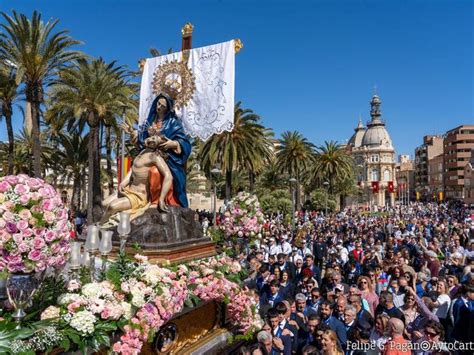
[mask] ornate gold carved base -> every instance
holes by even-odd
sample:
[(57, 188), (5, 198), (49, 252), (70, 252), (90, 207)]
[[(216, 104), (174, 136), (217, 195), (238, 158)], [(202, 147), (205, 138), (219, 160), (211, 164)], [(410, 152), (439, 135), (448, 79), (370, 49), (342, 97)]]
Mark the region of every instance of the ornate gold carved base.
[[(149, 261), (153, 263), (164, 265), (180, 263), (202, 258), (210, 257), (218, 254), (217, 253), (214, 242), (210, 241), (205, 241), (197, 243), (191, 243), (177, 247), (165, 249), (165, 248), (158, 249), (148, 248), (140, 250), (140, 254), (148, 257)], [(129, 255), (133, 255), (137, 253), (133, 248), (127, 246), (126, 251)], [(111, 256), (116, 256), (118, 253), (118, 248), (115, 246)]]
[(194, 353), (217, 337), (222, 336), (228, 332), (221, 327), (224, 314), (224, 307), (222, 303), (214, 302), (209, 302), (183, 312), (172, 319), (160, 329), (155, 338), (154, 342), (150, 344), (146, 344), (142, 351), (145, 354), (190, 354)]

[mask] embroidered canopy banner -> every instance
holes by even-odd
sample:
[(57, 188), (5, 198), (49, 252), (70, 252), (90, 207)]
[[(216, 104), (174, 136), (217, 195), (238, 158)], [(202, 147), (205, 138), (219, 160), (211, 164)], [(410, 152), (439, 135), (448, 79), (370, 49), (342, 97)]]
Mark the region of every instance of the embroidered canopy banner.
[(183, 60), (183, 52), (147, 59), (144, 67), (141, 85), (139, 112), (139, 125), (145, 124), (152, 103), (157, 94), (163, 91), (173, 97), (177, 114), (181, 119), (186, 132), (191, 136), (206, 140), (214, 134), (232, 130), (234, 119), (234, 90), (235, 68), (235, 53), (234, 40), (222, 43), (190, 50)]

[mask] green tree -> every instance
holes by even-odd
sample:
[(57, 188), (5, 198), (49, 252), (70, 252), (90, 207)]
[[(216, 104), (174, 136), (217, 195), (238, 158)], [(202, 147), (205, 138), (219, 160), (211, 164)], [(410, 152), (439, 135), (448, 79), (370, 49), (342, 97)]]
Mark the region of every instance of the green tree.
[(288, 173), (289, 176), (296, 179), (296, 205), (298, 210), (301, 206), (300, 199), (301, 194), (300, 189), (301, 179), (305, 170), (308, 169), (313, 162), (314, 158), (314, 145), (310, 142), (300, 133), (296, 131), (291, 132), (287, 131), (282, 134), (282, 136), (279, 141), (276, 154), (276, 161), (280, 171)]
[(101, 187), (101, 171), (100, 167), (101, 147), (99, 134), (101, 125), (112, 117), (121, 116), (124, 107), (135, 107), (136, 103), (132, 100), (134, 87), (128, 83), (129, 73), (123, 66), (116, 66), (114, 61), (108, 64), (100, 58), (91, 60), (80, 59), (73, 67), (63, 70), (58, 80), (53, 83), (49, 101), (50, 105), (46, 116), (47, 120), (53, 120), (57, 118), (68, 118), (72, 117), (80, 123), (85, 121), (89, 128), (88, 151), (88, 224), (94, 223), (99, 220), (102, 213), (101, 202), (102, 198)]
[(16, 66), (16, 83), (25, 83), (25, 93), (26, 99), (31, 105), (32, 129), (32, 150), (34, 174), (38, 177), (42, 175), (41, 167), (40, 116), (40, 107), (44, 100), (44, 89), (56, 75), (59, 71), (66, 67), (73, 60), (79, 58), (82, 54), (76, 51), (69, 50), (75, 45), (80, 43), (69, 36), (66, 30), (54, 32), (58, 20), (51, 20), (45, 23), (41, 20), (41, 16), (38, 12), (34, 11), (31, 19), (24, 15), (13, 11), (13, 16), (1, 13), (6, 23), (0, 24), (0, 28), (4, 31), (0, 32), (0, 56), (3, 60)]
[(77, 128), (69, 132), (63, 132), (53, 137), (57, 144), (57, 148), (52, 155), (52, 160), (56, 163), (54, 166), (55, 173), (60, 176), (62, 184), (69, 184), (72, 180), (73, 190), (71, 205), (76, 208), (80, 208), (81, 188), (85, 174), (84, 174), (88, 165), (88, 134), (84, 135), (81, 129)]
[(235, 170), (247, 170), (250, 174), (254, 174), (260, 170), (264, 162), (271, 158), (271, 132), (260, 123), (260, 117), (250, 109), (241, 109), (241, 101), (235, 105), (234, 116), (234, 129), (230, 132), (225, 132), (212, 136), (209, 140), (202, 144), (198, 156), (202, 168), (209, 178), (210, 172), (215, 166), (220, 166), (226, 181), (225, 196), (228, 201), (232, 196), (233, 188), (233, 175)]
[(328, 189), (330, 194), (339, 194), (342, 202), (343, 196), (344, 195), (350, 192), (349, 186), (353, 184), (353, 178), (354, 174), (353, 169), (353, 159), (346, 150), (345, 146), (334, 141), (325, 141), (324, 145), (318, 146), (316, 151), (314, 168), (310, 170), (310, 178), (313, 184), (321, 187), (326, 180), (329, 184)]
[(15, 70), (5, 64), (0, 64), (0, 121), (4, 116), (6, 125), (8, 138), (8, 157), (7, 174), (13, 174), (14, 164), (13, 162), (14, 158), (14, 136), (12, 124), (13, 104), (18, 95), (17, 89), (18, 85), (15, 79)]

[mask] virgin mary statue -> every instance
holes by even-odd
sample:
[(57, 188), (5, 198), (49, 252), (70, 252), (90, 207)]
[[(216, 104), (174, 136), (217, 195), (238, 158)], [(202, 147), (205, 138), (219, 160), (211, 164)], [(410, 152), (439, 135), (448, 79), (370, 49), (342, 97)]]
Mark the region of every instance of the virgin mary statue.
[[(174, 111), (174, 103), (172, 98), (164, 93), (160, 93), (153, 101), (146, 121), (139, 127), (138, 136), (138, 144), (142, 150), (145, 140), (151, 134), (160, 136), (164, 141), (159, 148), (166, 153), (166, 161), (173, 178), (172, 188), (168, 194), (165, 202), (169, 205), (178, 205), (185, 208), (189, 207), (186, 192), (186, 177), (185, 164), (191, 152), (191, 143), (184, 130), (182, 122), (176, 115)], [(149, 184), (151, 199), (151, 204), (156, 203), (161, 190), (162, 178), (157, 168), (151, 168)]]

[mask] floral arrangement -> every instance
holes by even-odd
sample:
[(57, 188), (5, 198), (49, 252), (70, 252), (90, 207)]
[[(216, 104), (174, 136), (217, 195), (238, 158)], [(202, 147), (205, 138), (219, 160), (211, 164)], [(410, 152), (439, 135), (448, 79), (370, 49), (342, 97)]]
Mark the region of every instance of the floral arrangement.
[(264, 220), (264, 216), (259, 203), (257, 196), (246, 192), (239, 192), (237, 196), (236, 196), (229, 202), (223, 223), (223, 228), (227, 237), (233, 236), (244, 237), (254, 237), (261, 231)]
[(53, 187), (42, 180), (24, 175), (11, 175), (0, 178), (0, 248), (3, 252), (0, 256), (0, 270), (6, 270), (10, 272), (42, 272), (48, 267), (57, 267), (65, 264), (70, 250), (69, 242), (70, 234), (70, 227), (66, 210), (59, 195)]
[[(241, 287), (240, 280), (243, 272), (239, 263), (226, 256), (215, 257), (166, 268), (149, 263), (146, 257), (136, 255), (133, 260), (122, 256), (115, 262), (110, 265), (105, 281), (84, 283), (73, 280), (68, 283), (67, 292), (59, 296), (56, 304), (48, 307), (41, 314), (41, 322), (51, 322), (58, 335), (53, 338), (57, 340), (56, 347), (61, 347), (67, 352), (72, 342), (82, 349), (99, 350), (101, 346), (111, 347), (115, 353), (127, 355), (140, 353), (144, 343), (152, 341), (157, 331), (170, 319), (186, 307), (193, 307), (204, 301), (221, 301), (227, 303), (227, 308), (231, 323), (239, 326), (239, 332), (249, 332), (259, 325), (260, 320), (255, 307), (257, 303), (251, 293)], [(36, 349), (33, 342), (29, 339), (13, 345), (27, 349)], [(111, 341), (112, 333), (117, 334), (118, 330), (120, 335), (112, 345)], [(49, 344), (53, 341), (47, 338), (44, 342)]]

